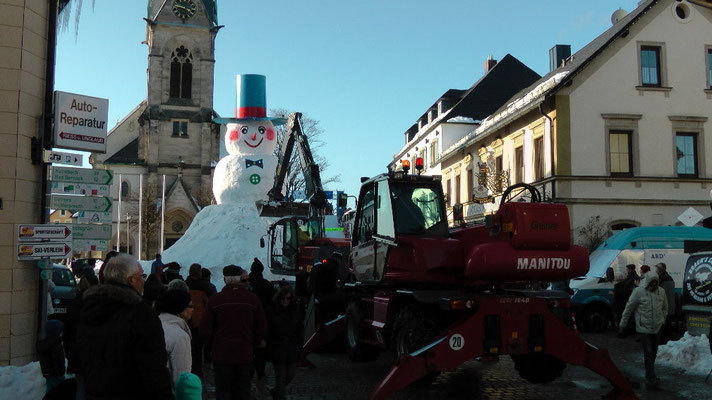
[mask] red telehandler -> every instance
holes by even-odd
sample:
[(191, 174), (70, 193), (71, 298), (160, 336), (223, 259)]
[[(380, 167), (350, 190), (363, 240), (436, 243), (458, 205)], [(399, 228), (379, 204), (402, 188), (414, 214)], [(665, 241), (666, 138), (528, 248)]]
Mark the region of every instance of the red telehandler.
[[(584, 366), (606, 378), (613, 386), (608, 398), (636, 399), (628, 382), (615, 366), (606, 350), (593, 347), (578, 336), (570, 309), (570, 300), (565, 292), (526, 289), (531, 282), (564, 280), (584, 275), (589, 267), (587, 250), (572, 244), (568, 210), (565, 205), (540, 202), (540, 195), (533, 186), (518, 184), (506, 190), (498, 210), (485, 224), (449, 229), (440, 176), (407, 175), (407, 170), (383, 174), (363, 181), (358, 200), (348, 260), (354, 279), (340, 289), (347, 304), (341, 315), (320, 327), (305, 344), (303, 354), (344, 335), (350, 359), (363, 362), (375, 359), (382, 350), (395, 350), (397, 360), (387, 375), (372, 393), (371, 399), (387, 399), (400, 389), (416, 381), (428, 380), (442, 371), (451, 370), (476, 357), (491, 358), (509, 354), (519, 374), (533, 383), (548, 383), (560, 376), (567, 363)], [(513, 190), (530, 191), (532, 202), (508, 202)]]

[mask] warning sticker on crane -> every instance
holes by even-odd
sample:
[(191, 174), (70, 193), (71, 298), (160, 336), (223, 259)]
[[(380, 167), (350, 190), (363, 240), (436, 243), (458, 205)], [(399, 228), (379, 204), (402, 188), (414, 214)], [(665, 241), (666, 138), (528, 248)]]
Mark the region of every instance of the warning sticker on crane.
[(457, 351), (461, 350), (464, 346), (465, 340), (463, 336), (459, 334), (454, 334), (450, 337), (449, 342), (450, 348), (455, 351)]

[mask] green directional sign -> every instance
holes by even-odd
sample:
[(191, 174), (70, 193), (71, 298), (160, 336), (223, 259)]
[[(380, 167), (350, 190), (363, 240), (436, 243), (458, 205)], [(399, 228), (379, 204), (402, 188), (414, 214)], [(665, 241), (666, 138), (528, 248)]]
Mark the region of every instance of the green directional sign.
[(91, 197), (64, 195), (51, 195), (50, 197), (49, 208), (54, 209), (66, 210), (99, 211), (106, 212), (111, 210), (112, 206), (112, 200), (108, 197)]
[(107, 240), (111, 238), (112, 232), (112, 226), (107, 224), (106, 225), (92, 224), (73, 224), (71, 226), (74, 239), (102, 239)]
[(49, 166), (48, 180), (55, 182), (63, 182), (87, 184), (107, 185), (111, 184), (113, 177), (111, 170), (78, 168), (67, 167)]

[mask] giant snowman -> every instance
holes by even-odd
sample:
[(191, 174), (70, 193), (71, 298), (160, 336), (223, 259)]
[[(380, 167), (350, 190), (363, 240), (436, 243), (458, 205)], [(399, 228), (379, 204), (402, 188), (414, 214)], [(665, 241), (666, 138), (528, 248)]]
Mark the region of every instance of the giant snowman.
[[(227, 125), (225, 144), (228, 154), (219, 161), (214, 171), (213, 191), (217, 204), (206, 207), (197, 214), (189, 228), (181, 238), (162, 254), (164, 263), (175, 261), (181, 264), (181, 274), (185, 277), (190, 264), (199, 263), (213, 272), (212, 280), (215, 285), (222, 286), (222, 268), (232, 263), (248, 270), (256, 256), (267, 266), (267, 252), (259, 246), (260, 238), (266, 233), (271, 220), (259, 217), (255, 202), (267, 199), (267, 193), (273, 186), (277, 160), (274, 154), (277, 138), (275, 126), (285, 124), (285, 118), (266, 117), (266, 77), (262, 75), (246, 74), (237, 76), (237, 105), (234, 118), (215, 118), (215, 122)], [(266, 269), (264, 273), (266, 279), (278, 279)]]

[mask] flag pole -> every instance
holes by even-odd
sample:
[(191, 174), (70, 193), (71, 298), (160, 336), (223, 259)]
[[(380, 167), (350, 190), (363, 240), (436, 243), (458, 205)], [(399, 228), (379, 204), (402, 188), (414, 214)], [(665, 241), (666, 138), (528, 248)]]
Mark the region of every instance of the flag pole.
[(160, 252), (162, 255), (164, 248), (164, 240), (165, 208), (165, 195), (166, 177), (164, 173), (163, 177), (162, 188), (161, 212), (161, 221), (160, 244)]
[(139, 174), (139, 200), (138, 223), (138, 254), (137, 258), (142, 260), (142, 208), (143, 186), (143, 174)]
[(120, 251), (121, 235), (121, 210), (122, 198), (121, 200), (122, 195), (121, 191), (122, 187), (122, 174), (119, 174), (118, 185), (118, 196), (117, 219), (117, 236), (116, 251), (118, 252)]

